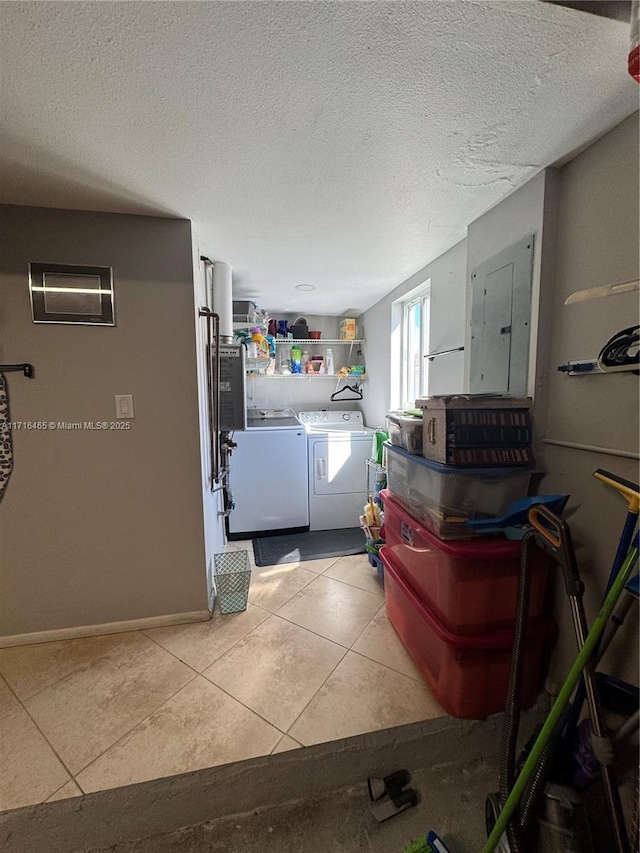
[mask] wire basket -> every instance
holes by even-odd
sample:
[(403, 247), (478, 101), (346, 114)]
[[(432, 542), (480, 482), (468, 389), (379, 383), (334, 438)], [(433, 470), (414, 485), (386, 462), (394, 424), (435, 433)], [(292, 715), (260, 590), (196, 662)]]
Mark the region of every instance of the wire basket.
[(248, 602), (248, 597), (251, 575), (251, 566), (248, 551), (243, 550), (214, 554), (214, 577), (220, 612), (224, 614), (238, 612), (246, 610)]

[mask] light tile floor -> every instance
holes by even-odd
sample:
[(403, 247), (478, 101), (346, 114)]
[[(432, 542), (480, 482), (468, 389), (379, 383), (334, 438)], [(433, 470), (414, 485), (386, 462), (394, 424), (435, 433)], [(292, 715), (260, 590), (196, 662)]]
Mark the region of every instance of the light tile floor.
[(250, 541), (229, 544), (231, 550), (247, 549), (253, 565), (248, 611), (215, 616), (207, 622), (0, 650), (0, 810), (58, 799), (295, 748), (444, 715), (396, 635), (385, 614), (383, 589), (364, 555), (256, 568)]

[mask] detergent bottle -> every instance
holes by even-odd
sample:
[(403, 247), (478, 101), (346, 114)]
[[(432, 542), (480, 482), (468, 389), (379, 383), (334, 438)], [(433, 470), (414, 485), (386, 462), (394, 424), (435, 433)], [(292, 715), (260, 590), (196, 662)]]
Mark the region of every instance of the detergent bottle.
[(255, 327), (252, 329), (251, 342), (256, 344), (257, 350), (257, 358), (269, 358), (269, 344), (266, 337), (261, 332), (260, 327)]
[(298, 346), (294, 345), (291, 349), (291, 374), (300, 374), (302, 371), (302, 349)]

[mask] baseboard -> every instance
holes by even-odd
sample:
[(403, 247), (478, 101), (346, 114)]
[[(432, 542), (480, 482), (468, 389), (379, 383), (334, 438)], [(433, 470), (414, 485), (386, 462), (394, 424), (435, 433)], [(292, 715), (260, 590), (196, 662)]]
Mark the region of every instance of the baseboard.
[(143, 630), (152, 628), (163, 627), (210, 620), (212, 615), (210, 610), (195, 611), (107, 623), (64, 628), (0, 637), (0, 648), (4, 648), (50, 642), (109, 634)]

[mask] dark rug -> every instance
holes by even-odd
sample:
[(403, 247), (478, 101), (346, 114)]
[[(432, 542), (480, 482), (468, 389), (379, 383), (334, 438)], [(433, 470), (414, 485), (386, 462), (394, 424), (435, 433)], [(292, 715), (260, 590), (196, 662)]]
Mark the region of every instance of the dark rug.
[(365, 552), (365, 536), (360, 527), (336, 530), (314, 531), (256, 538), (252, 539), (256, 566), (268, 566), (292, 562), (300, 562), (317, 559), (346, 556)]

